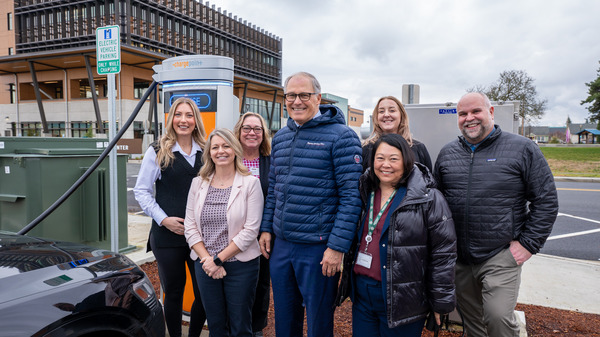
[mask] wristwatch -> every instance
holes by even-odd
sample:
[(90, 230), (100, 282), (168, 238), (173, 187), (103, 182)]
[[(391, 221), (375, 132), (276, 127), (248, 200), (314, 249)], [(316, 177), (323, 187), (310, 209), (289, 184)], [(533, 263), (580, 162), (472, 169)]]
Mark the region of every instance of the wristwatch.
[(220, 266), (222, 266), (223, 262), (218, 256), (218, 254), (215, 254), (214, 258), (213, 256), (213, 261), (215, 265)]

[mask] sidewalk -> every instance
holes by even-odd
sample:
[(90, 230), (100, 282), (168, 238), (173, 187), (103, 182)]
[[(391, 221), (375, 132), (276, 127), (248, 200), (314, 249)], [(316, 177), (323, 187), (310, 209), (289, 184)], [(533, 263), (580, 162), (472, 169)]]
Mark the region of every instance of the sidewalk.
[(524, 304), (529, 304), (594, 314), (600, 314), (600, 262), (594, 261), (565, 258), (541, 254), (537, 254), (524, 264), (522, 272), (522, 279), (518, 302)]

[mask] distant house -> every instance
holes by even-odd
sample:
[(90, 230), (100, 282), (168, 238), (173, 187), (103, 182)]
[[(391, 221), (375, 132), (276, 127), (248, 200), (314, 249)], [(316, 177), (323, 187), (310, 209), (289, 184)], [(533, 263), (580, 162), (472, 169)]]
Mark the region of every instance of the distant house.
[(583, 143), (581, 137), (579, 137), (579, 133), (585, 130), (593, 130), (598, 131), (598, 124), (590, 123), (572, 123), (569, 128), (571, 136), (571, 143)]
[(585, 144), (593, 144), (597, 143), (596, 139), (600, 139), (600, 130), (596, 129), (585, 129), (577, 133), (578, 141), (578, 143)]
[[(566, 142), (566, 126), (559, 127), (539, 126), (529, 126), (524, 128), (527, 137), (539, 143), (548, 143), (554, 136), (563, 143)], [(579, 133), (585, 130), (597, 130), (597, 124), (589, 123), (571, 123), (569, 126), (569, 131), (570, 135), (569, 142), (574, 144), (579, 143), (584, 143), (585, 138), (580, 141)], [(591, 143), (590, 139), (587, 143)]]
[(533, 140), (538, 143), (547, 143), (549, 140), (549, 127), (547, 126), (530, 126), (525, 128), (525, 132), (528, 138), (529, 138)]

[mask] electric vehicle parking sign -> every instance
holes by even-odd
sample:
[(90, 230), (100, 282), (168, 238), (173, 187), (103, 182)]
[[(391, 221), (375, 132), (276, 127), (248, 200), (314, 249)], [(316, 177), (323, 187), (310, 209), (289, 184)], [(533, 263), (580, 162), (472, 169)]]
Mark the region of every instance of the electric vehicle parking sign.
[(97, 71), (100, 75), (104, 74), (119, 73), (121, 65), (120, 52), (120, 31), (119, 26), (115, 25), (112, 26), (100, 27), (96, 29), (96, 39)]

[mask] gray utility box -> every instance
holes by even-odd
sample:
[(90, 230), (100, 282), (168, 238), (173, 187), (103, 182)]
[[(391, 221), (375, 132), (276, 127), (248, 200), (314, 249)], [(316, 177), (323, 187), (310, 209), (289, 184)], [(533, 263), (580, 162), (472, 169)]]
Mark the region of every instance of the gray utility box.
[[(40, 215), (68, 190), (98, 158), (107, 144), (107, 139), (78, 139), (26, 137), (0, 137), (0, 230), (16, 232), (20, 230)], [(107, 157), (101, 164), (71, 196), (49, 216), (28, 233), (29, 235), (81, 243), (104, 249), (111, 249), (109, 161)], [(117, 160), (119, 250), (128, 247), (127, 222), (126, 168), (127, 155), (118, 155)]]
[[(444, 103), (442, 104), (406, 104), (405, 107), (409, 118), (410, 130), (414, 138), (425, 144), (431, 157), (432, 163), (435, 163), (438, 155), (443, 146), (452, 141), (457, 139), (461, 132), (458, 128), (457, 119), (457, 108), (456, 103)], [(518, 129), (518, 121), (515, 117), (519, 110), (519, 102), (510, 101), (506, 102), (491, 102), (494, 107), (494, 124), (499, 125), (503, 132), (517, 133)]]

